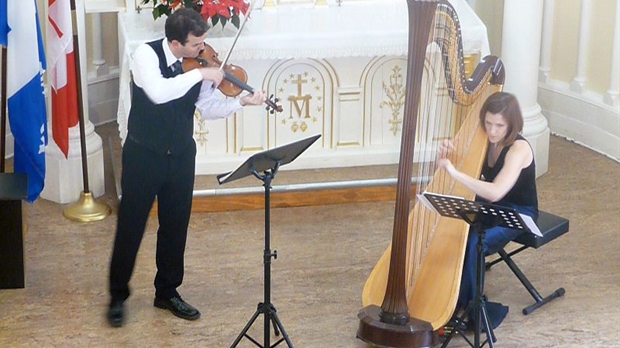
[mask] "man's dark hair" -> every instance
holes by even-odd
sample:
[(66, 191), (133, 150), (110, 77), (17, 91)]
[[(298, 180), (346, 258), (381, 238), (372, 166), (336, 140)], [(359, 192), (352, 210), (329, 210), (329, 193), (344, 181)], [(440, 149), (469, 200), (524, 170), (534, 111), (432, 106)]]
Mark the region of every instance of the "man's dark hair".
[(183, 46), (187, 41), (188, 35), (191, 34), (198, 37), (202, 36), (208, 29), (207, 24), (199, 13), (193, 9), (181, 8), (172, 13), (167, 19), (165, 25), (165, 35), (168, 41), (178, 40)]

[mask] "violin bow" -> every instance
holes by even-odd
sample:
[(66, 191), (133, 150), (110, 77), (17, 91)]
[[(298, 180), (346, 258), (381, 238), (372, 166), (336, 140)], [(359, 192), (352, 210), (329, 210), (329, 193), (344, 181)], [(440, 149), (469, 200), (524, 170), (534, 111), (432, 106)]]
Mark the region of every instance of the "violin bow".
[(224, 66), (225, 66), (240, 35), (251, 13), (253, 8), (254, 0), (251, 0), (250, 3), (248, 10), (244, 17), (243, 21), (235, 37), (231, 46), (221, 64), (219, 70), (222, 71)]

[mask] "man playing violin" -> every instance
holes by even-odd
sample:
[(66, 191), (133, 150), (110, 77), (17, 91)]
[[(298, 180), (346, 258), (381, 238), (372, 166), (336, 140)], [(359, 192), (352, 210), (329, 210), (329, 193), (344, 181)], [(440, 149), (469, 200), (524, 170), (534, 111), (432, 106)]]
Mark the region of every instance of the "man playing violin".
[(176, 316), (190, 321), (200, 318), (200, 312), (183, 300), (177, 291), (182, 282), (184, 273), (184, 254), (192, 202), (195, 168), (196, 145), (193, 136), (193, 119), (196, 108), (204, 119), (225, 118), (246, 105), (260, 105), (266, 100), (264, 92), (259, 91), (234, 99), (222, 99), (214, 90), (224, 79), (224, 73), (217, 68), (197, 68), (181, 74), (181, 61), (185, 58), (197, 57), (203, 48), (208, 27), (199, 13), (191, 9), (179, 9), (168, 17), (165, 24), (165, 38), (143, 44), (135, 50), (132, 67), (132, 104), (128, 119), (128, 134), (122, 150), (122, 197), (119, 205), (116, 234), (110, 263), (109, 278), (110, 301), (106, 318), (111, 326), (120, 327), (124, 321), (124, 303), (130, 294), (129, 283), (152, 204), (157, 196), (159, 228), (157, 232), (155, 290), (154, 307), (171, 311)]

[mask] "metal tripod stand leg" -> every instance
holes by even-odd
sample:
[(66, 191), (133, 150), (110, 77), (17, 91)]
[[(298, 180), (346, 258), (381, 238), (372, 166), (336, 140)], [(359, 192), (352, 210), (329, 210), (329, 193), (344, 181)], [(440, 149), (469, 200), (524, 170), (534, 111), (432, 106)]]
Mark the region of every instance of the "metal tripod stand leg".
[[(282, 324), (277, 315), (275, 307), (271, 303), (267, 308), (268, 313), (264, 312), (266, 307), (263, 303), (259, 303), (256, 311), (231, 346), (231, 348), (236, 347), (243, 337), (247, 338), (259, 347), (268, 348), (275, 347), (283, 341), (285, 341), (289, 347), (293, 348), (293, 345), (288, 336)], [(270, 346), (270, 339), (265, 336), (265, 341), (263, 346), (253, 338), (246, 333), (256, 320), (260, 314), (265, 314), (265, 320), (270, 321), (273, 327), (275, 336), (282, 334), (282, 338)], [(270, 335), (268, 322), (265, 326), (265, 335)]]
[[(231, 346), (231, 348), (236, 347), (243, 337), (247, 338), (257, 346), (263, 348), (270, 348), (275, 347), (285, 340), (289, 348), (294, 348), (276, 313), (276, 309), (271, 302), (271, 258), (277, 258), (277, 252), (270, 249), (270, 196), (271, 182), (279, 166), (279, 161), (272, 170), (265, 171), (263, 176), (252, 169), (252, 174), (264, 182), (265, 194), (265, 232), (264, 265), (264, 302), (259, 303), (256, 311)], [(264, 314), (264, 336), (263, 345), (262, 345), (246, 333), (256, 320), (260, 314)], [(272, 345), (270, 344), (271, 336), (270, 326), (273, 325), (275, 335), (278, 336), (282, 333), (282, 337)]]
[(248, 322), (235, 340), (231, 346), (231, 348), (236, 347), (237, 345), (241, 340), (244, 336), (246, 337), (256, 344), (258, 343), (254, 341), (254, 339), (247, 335), (247, 332), (257, 318), (261, 313), (258, 308), (257, 311), (256, 311)]
[(480, 338), (480, 334), (483, 324), (486, 335), (486, 342), (488, 342), (490, 348), (494, 348), (494, 343), (496, 340), (493, 330), (489, 322), (487, 309), (486, 308), (486, 299), (484, 293), (484, 285), (485, 257), (483, 247), (483, 241), (485, 234), (484, 226), (480, 223), (475, 224), (478, 235), (478, 240), (476, 246), (477, 261), (476, 262), (476, 277), (474, 313), (475, 322), (474, 343), (473, 347), (477, 348), (481, 347)]
[(277, 315), (275, 307), (271, 304), (269, 306), (270, 316), (274, 329), (275, 335), (278, 336), (280, 332), (282, 334), (282, 338), (273, 345), (272, 347), (276, 346), (283, 341), (287, 342), (288, 347), (292, 348), (294, 347), (288, 336), (288, 335), (284, 329), (282, 324), (278, 316)]
[[(486, 299), (484, 293), (484, 284), (485, 258), (483, 248), (483, 241), (485, 233), (484, 226), (480, 223), (475, 223), (464, 217), (464, 219), (475, 227), (478, 235), (478, 240), (476, 246), (476, 279), (474, 300), (470, 301), (464, 313), (458, 318), (454, 329), (445, 340), (441, 347), (445, 348), (451, 340), (456, 332), (463, 337), (472, 348), (481, 348), (484, 344), (488, 343), (490, 348), (494, 348), (494, 343), (496, 339), (488, 318), (488, 313), (486, 307)], [(465, 319), (470, 311), (473, 311), (474, 327), (474, 342), (472, 343), (459, 328), (459, 324), (463, 324)], [(481, 343), (480, 334), (483, 328), (486, 335), (486, 340)]]

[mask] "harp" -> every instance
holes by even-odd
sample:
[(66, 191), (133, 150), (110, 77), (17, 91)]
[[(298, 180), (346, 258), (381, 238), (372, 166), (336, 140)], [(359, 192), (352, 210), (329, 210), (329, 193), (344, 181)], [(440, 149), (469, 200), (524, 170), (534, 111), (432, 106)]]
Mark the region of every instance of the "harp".
[(479, 124), (479, 110), (488, 96), (501, 89), (504, 78), (503, 65), (497, 57), (487, 56), (478, 64), (470, 78), (465, 77), (459, 20), (453, 7), (445, 0), (408, 0), (409, 33), (405, 107), (398, 172), (392, 242), (374, 267), (365, 284), (362, 295), (363, 308), (358, 315), (360, 319), (357, 337), (364, 341), (383, 347), (426, 347), (436, 344), (436, 330), (448, 322), (454, 311), (458, 295), (468, 230), (468, 226), (464, 221), (442, 217), (427, 208), (410, 195), (410, 184), (415, 164), (419, 177), (431, 177), (431, 181), (418, 185), (417, 190), (447, 194), (473, 199), (473, 194), (442, 170), (435, 170), (434, 159), (440, 140), (454, 138), (456, 150), (450, 158), (457, 169), (474, 177), (479, 176), (487, 145), (486, 135)]

